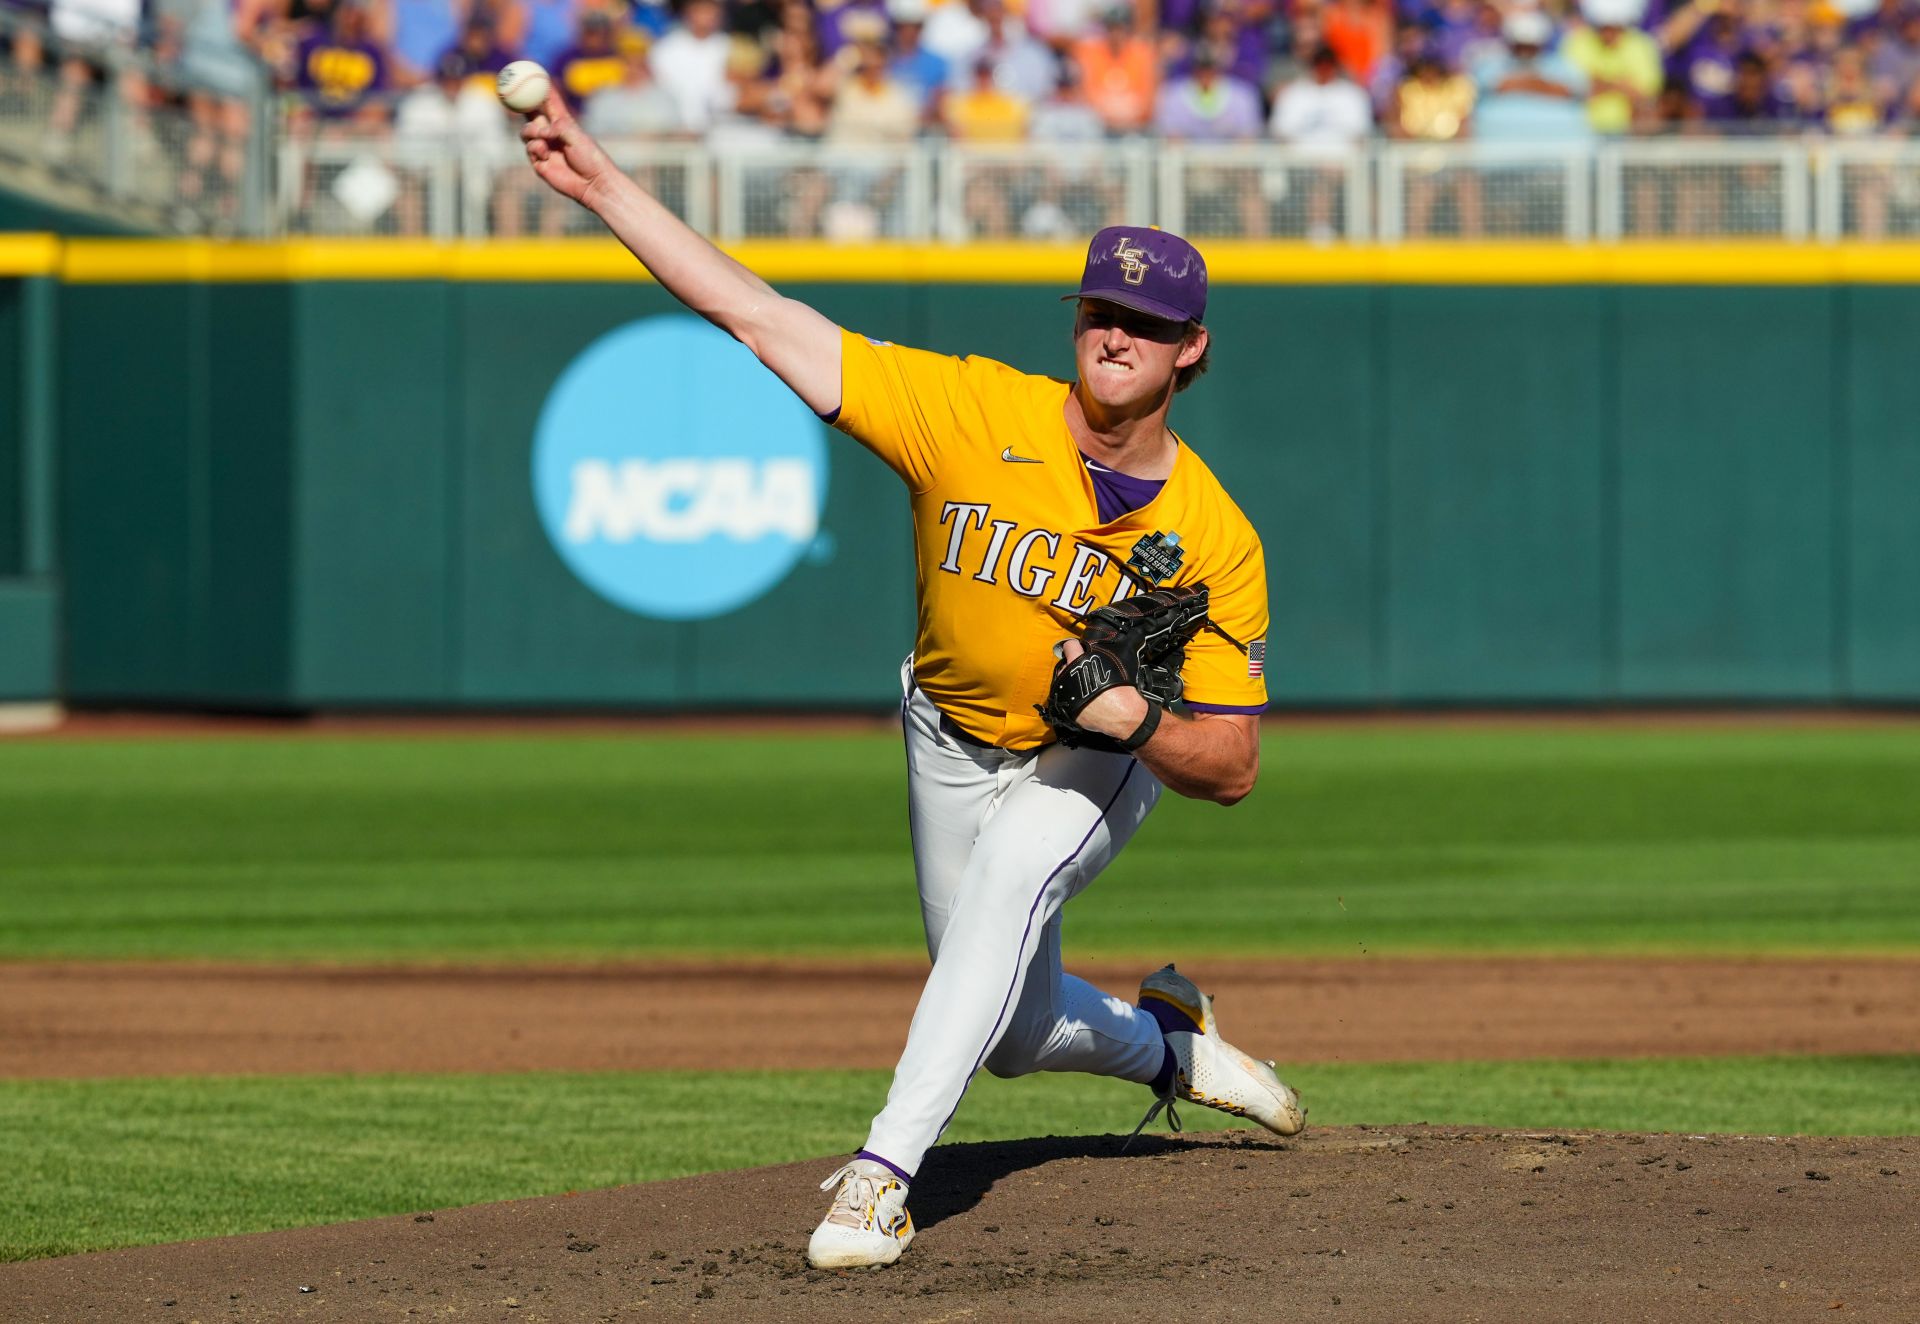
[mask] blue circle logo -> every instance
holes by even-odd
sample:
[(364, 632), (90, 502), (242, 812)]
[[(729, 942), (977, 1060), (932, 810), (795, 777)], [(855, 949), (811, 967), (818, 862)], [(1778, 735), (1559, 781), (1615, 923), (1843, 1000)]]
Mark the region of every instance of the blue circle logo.
[(537, 510), (548, 538), (572, 572), (603, 598), (641, 615), (682, 621), (717, 616), (752, 602), (781, 581), (815, 542), (829, 473), (822, 425), (809, 408), (741, 345), (716, 328), (690, 315), (665, 315), (629, 324), (594, 340), (561, 374), (542, 407), (535, 431), (532, 474)]

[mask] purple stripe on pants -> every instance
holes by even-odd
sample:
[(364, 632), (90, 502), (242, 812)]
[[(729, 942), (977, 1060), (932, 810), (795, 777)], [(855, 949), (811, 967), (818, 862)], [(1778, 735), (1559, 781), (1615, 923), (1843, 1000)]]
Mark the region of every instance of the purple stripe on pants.
[(961, 1096), (936, 1133), (936, 1141), (950, 1123), (968, 1086), (997, 1041), (1011, 1005), (1011, 1001), (1026, 963), (1026, 945), (1032, 933), (1032, 921), (1046, 892), (1056, 877), (1075, 861), (1119, 798), (1139, 764), (1130, 758), (1126, 773), (1096, 820), (1070, 854), (1050, 872), (1032, 902), (1017, 953), (1015, 970), (998, 1016), (962, 1090)]

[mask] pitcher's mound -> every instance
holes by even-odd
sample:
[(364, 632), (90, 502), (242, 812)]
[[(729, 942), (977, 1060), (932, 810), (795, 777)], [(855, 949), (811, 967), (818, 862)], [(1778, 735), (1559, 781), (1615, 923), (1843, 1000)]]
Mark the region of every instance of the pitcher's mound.
[(741, 1323), (811, 1319), (1113, 1321), (1255, 1319), (1368, 1321), (1920, 1319), (1920, 1139), (1728, 1138), (1414, 1127), (1322, 1128), (1285, 1143), (1248, 1130), (1139, 1140), (1126, 1155), (1112, 1136), (966, 1145), (937, 1149), (912, 1191), (919, 1238), (898, 1266), (874, 1273), (818, 1273), (805, 1266), (804, 1245), (828, 1198), (814, 1188), (839, 1158), (605, 1191), (0, 1267), (0, 1314), (9, 1320), (459, 1320), (566, 1321), (693, 1317)]

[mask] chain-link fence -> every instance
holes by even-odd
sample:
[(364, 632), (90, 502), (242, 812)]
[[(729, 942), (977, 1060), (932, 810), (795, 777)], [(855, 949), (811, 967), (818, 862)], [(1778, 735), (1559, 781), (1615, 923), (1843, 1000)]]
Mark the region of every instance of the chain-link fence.
[[(1154, 223), (1198, 238), (1356, 243), (1529, 239), (1608, 242), (1665, 239), (1889, 240), (1920, 237), (1920, 141), (1673, 138), (1566, 145), (1366, 143), (1347, 151), (1131, 140), (983, 147), (929, 140), (893, 147), (848, 147), (742, 131), (696, 143), (612, 139), (605, 144), (618, 165), (695, 228), (721, 239), (968, 241), (1070, 240), (1112, 223)], [(597, 220), (544, 188), (527, 167), (510, 118), (486, 97), (456, 113), (408, 115), (403, 97), (388, 125), (312, 117), (269, 87), (266, 69), (244, 56), (222, 65), (188, 51), (158, 57), (117, 41), (65, 41), (22, 12), (0, 7), (0, 163), (10, 183), (58, 204), (91, 206), (140, 228), (189, 233), (426, 236), (440, 239), (599, 234)]]
[(940, 238), (955, 242), (1014, 239), (1066, 240), (1152, 212), (1152, 157), (1143, 144), (1058, 143), (998, 148), (952, 146), (938, 155), (934, 182), (937, 196), (936, 226)]
[(237, 47), (217, 54), (191, 44), (158, 53), (135, 48), (132, 34), (101, 23), (63, 36), (29, 13), (0, 6), (0, 158), (11, 185), (59, 204), (103, 212), (136, 227), (200, 233), (260, 233), (267, 227), (268, 141), (273, 131), (266, 68)]

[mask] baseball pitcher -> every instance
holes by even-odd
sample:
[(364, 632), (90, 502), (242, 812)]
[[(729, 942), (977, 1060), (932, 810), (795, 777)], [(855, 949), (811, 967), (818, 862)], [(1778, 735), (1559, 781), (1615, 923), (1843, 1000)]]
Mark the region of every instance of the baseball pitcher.
[(521, 130), (531, 166), (549, 186), (593, 211), (670, 293), (744, 344), (829, 424), (874, 452), (901, 477), (911, 500), (918, 571), (918, 637), (901, 670), (913, 857), (932, 966), (887, 1098), (861, 1149), (823, 1184), (833, 1203), (810, 1240), (809, 1259), (820, 1268), (891, 1264), (913, 1239), (908, 1187), (977, 1072), (1081, 1071), (1141, 1082), (1154, 1096), (1143, 1125), (1179, 1099), (1249, 1118), (1284, 1136), (1301, 1130), (1306, 1110), (1273, 1069), (1221, 1039), (1207, 997), (1170, 965), (1146, 977), (1131, 1004), (1062, 971), (1061, 911), (1131, 839), (1164, 790), (1233, 805), (1255, 785), (1268, 610), (1260, 539), (1206, 465), (1166, 424), (1174, 395), (1207, 369), (1207, 275), (1201, 255), (1182, 238), (1149, 228), (1113, 227), (1094, 236), (1071, 315), (1076, 381), (1029, 375), (988, 359), (939, 356), (847, 331), (777, 291), (698, 235), (613, 165), (554, 93)]

